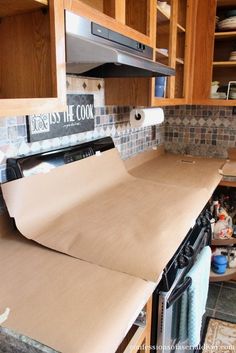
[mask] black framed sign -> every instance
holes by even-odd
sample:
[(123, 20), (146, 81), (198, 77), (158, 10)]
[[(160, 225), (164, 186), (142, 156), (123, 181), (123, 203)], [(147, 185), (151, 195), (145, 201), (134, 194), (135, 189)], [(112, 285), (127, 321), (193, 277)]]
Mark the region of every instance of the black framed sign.
[(58, 137), (75, 134), (88, 131), (94, 130), (94, 95), (90, 94), (67, 94), (67, 112), (58, 112), (45, 114), (33, 115), (27, 116), (27, 138), (28, 142), (33, 142)]

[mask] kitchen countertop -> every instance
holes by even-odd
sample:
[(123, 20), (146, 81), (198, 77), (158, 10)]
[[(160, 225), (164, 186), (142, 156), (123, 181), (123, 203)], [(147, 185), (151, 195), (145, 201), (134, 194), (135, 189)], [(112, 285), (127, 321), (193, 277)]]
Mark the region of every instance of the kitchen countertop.
[[(0, 310), (10, 307), (11, 311), (9, 317), (4, 326), (38, 340), (49, 346), (67, 353), (86, 352), (95, 353), (99, 352), (108, 353), (114, 352), (153, 291), (157, 283), (143, 280), (139, 278), (91, 264), (45, 248), (25, 239), (17, 233), (9, 235), (10, 230), (1, 232), (0, 243), (0, 276), (2, 284), (0, 288)], [(131, 175), (160, 184), (185, 187), (187, 192), (204, 188), (209, 197), (221, 179), (218, 170), (223, 164), (224, 160), (209, 159), (167, 154), (163, 155), (158, 151), (150, 151), (124, 162)], [(64, 335), (64, 347), (57, 347), (57, 335)], [(180, 245), (181, 239), (170, 239), (175, 249)], [(181, 208), (181, 215), (185, 218), (185, 208)], [(205, 206), (206, 198), (203, 199), (200, 209)], [(65, 334), (63, 327), (69, 328)], [(171, 219), (175, 220), (175, 216), (171, 214)], [(165, 247), (169, 246), (168, 240)], [(165, 258), (167, 263), (170, 258)], [(189, 203), (185, 207), (189, 209)], [(64, 307), (60, 310), (62, 303)], [(64, 280), (58, 282), (60, 278)]]
[(48, 347), (43, 344), (23, 335), (3, 327), (0, 327), (0, 352), (3, 353), (25, 353), (23, 352), (32, 353), (57, 353), (55, 350)]
[(221, 159), (197, 157), (188, 155), (183, 155), (167, 153), (163, 153), (162, 149), (158, 149), (145, 152), (125, 161), (126, 168), (133, 176), (160, 183), (179, 187), (194, 188), (204, 188), (207, 190), (210, 197), (215, 188), (218, 184), (222, 177), (219, 172), (222, 166), (225, 164), (225, 160)]
[[(203, 206), (208, 202), (212, 188), (217, 184), (214, 178), (215, 172), (207, 170), (209, 180), (206, 188), (202, 182), (198, 187), (189, 187), (181, 185), (172, 185), (129, 175), (117, 150), (114, 148), (99, 155), (88, 158), (56, 168), (49, 173), (45, 173), (23, 178), (4, 184), (2, 188), (4, 198), (11, 216), (15, 218), (18, 229), (24, 236), (52, 249), (106, 268), (112, 270), (124, 273), (149, 281), (156, 282), (166, 264), (171, 258), (202, 210)], [(162, 248), (162, 252), (157, 255), (156, 249)], [(172, 240), (166, 245), (169, 236)]]
[[(33, 347), (48, 353), (54, 352), (41, 349), (44, 348), (26, 337), (43, 343), (49, 347), (53, 347), (56, 351), (68, 353), (101, 353), (110, 353), (115, 351), (151, 295), (156, 285), (155, 283), (142, 280), (122, 273), (109, 270), (45, 248), (24, 238), (18, 232), (9, 231), (0, 231), (0, 276), (1, 280), (0, 293), (0, 314), (8, 307), (11, 309), (8, 319), (1, 325), (13, 331), (24, 334), (24, 342)], [(1, 348), (2, 340), (7, 344), (4, 336), (0, 335)], [(23, 353), (29, 350), (22, 350)]]
[(220, 171), (220, 174), (224, 177), (229, 177), (236, 178), (236, 161), (234, 160), (227, 160), (226, 162)]

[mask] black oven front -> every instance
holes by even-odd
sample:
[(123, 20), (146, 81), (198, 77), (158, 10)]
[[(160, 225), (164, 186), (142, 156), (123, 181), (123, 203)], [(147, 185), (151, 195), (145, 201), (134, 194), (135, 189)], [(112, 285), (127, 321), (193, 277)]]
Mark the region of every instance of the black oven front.
[(203, 247), (210, 244), (211, 235), (210, 214), (207, 210), (204, 210), (198, 218), (194, 227), (190, 230), (185, 239), (178, 249), (173, 257), (167, 265), (163, 272), (162, 280), (156, 289), (153, 295), (152, 325), (151, 336), (151, 344), (152, 352), (163, 352), (168, 353), (177, 351), (179, 353), (192, 351), (186, 347), (188, 347), (187, 342), (184, 342), (181, 337), (181, 326), (180, 322), (181, 312), (181, 303), (184, 292), (187, 291), (191, 283), (191, 279), (185, 276), (194, 264), (199, 253)]

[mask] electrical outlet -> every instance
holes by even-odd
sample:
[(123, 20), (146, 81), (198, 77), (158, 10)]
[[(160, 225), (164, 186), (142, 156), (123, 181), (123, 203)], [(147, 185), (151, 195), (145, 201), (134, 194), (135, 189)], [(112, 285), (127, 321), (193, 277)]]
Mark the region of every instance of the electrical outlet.
[(236, 106), (234, 106), (232, 110), (232, 115), (236, 115)]

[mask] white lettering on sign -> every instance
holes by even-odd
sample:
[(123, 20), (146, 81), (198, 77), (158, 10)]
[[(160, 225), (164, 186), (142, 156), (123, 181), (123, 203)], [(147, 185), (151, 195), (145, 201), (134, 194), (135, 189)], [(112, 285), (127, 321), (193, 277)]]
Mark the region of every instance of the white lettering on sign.
[(71, 135), (82, 132), (94, 130), (94, 119), (95, 121), (94, 112), (94, 99), (93, 95), (67, 94), (67, 111), (63, 112), (55, 112), (46, 114), (36, 115), (27, 116), (27, 121), (28, 127), (27, 131), (28, 135), (28, 141), (32, 142), (37, 141), (63, 136)]
[(82, 120), (85, 120), (86, 116), (85, 106), (83, 104), (80, 109), (80, 113)]
[(73, 109), (74, 105), (68, 105), (67, 108), (67, 114), (64, 114), (64, 121), (65, 123), (74, 122), (75, 120), (74, 121), (74, 116)]
[(58, 112), (56, 113), (51, 113), (50, 116), (50, 124), (59, 124), (61, 121), (61, 117), (59, 113)]
[(88, 104), (86, 105), (77, 105), (76, 110), (76, 116), (77, 120), (83, 120), (87, 119), (88, 120), (90, 119), (94, 119), (93, 110), (93, 106), (92, 104)]
[(30, 126), (31, 134), (38, 134), (48, 132), (50, 131), (50, 123), (49, 114), (44, 114), (37, 116), (35, 115), (31, 116), (30, 122)]

